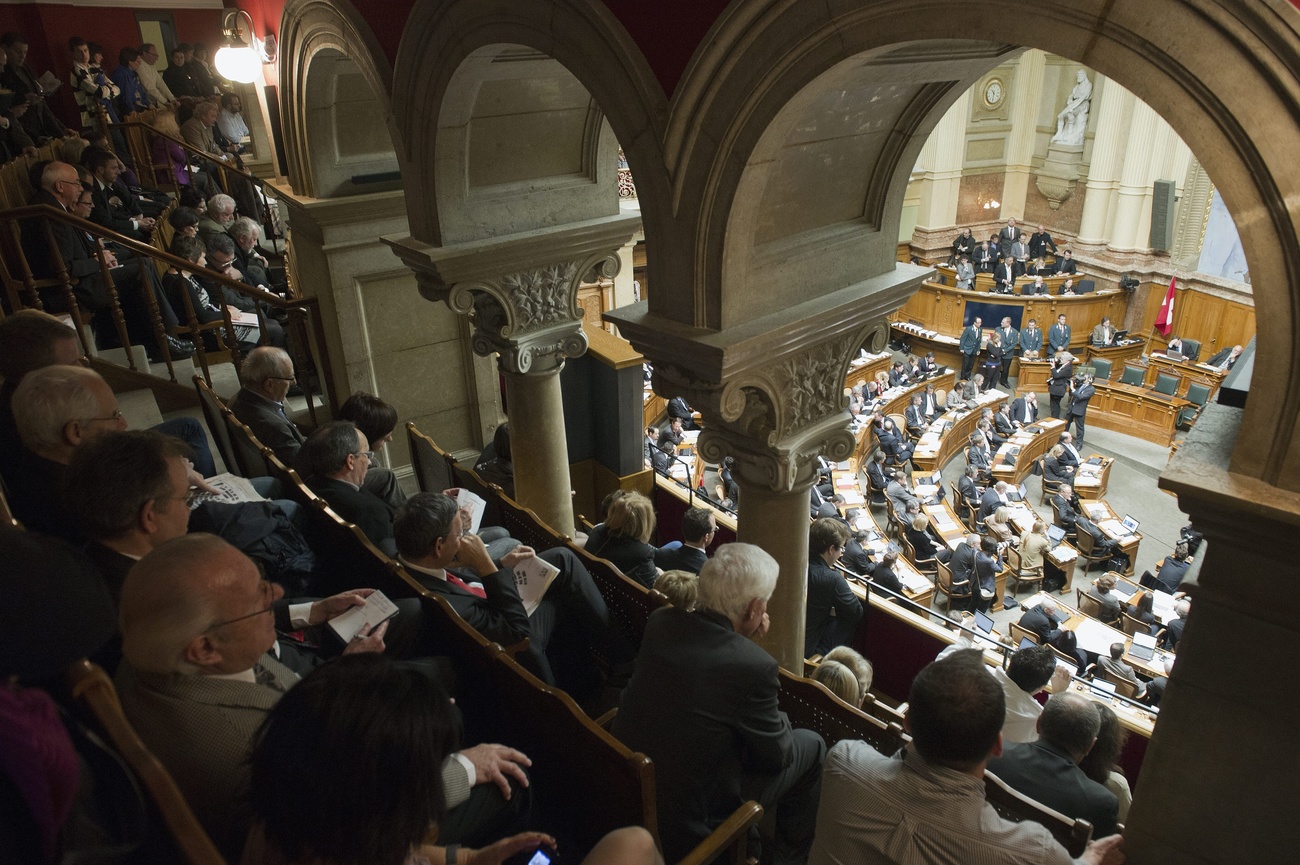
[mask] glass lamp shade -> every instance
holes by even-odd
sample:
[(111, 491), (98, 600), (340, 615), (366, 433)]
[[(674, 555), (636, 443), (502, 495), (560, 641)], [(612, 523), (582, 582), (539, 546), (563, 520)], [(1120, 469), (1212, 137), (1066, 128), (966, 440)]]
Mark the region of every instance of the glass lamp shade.
[(261, 62), (255, 51), (248, 46), (236, 47), (225, 46), (217, 51), (214, 60), (218, 72), (225, 78), (232, 81), (243, 83), (252, 83), (257, 79), (261, 71)]

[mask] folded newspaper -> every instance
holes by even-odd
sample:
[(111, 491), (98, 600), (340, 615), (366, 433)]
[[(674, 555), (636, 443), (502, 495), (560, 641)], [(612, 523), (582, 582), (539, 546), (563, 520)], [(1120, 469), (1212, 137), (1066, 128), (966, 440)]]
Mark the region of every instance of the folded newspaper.
[(206, 492), (193, 487), (187, 500), (191, 510), (206, 502), (233, 504), (248, 502), (266, 501), (263, 497), (257, 493), (248, 479), (227, 472), (204, 480), (217, 492)]

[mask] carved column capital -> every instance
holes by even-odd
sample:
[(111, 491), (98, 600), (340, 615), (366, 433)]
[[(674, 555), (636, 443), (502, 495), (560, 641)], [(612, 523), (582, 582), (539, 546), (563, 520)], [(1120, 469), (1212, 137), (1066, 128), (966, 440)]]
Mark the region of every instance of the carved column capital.
[(835, 461), (850, 457), (856, 442), (849, 429), (843, 387), (848, 365), (860, 344), (880, 328), (875, 321), (866, 327), (834, 336), (772, 358), (720, 383), (705, 382), (670, 361), (657, 360), (654, 364), (654, 385), (656, 392), (682, 395), (704, 415), (705, 423), (698, 444), (700, 454), (709, 463), (719, 463), (726, 455), (735, 458), (734, 469), (743, 481), (779, 492), (806, 489), (816, 477), (816, 459), (819, 455)]

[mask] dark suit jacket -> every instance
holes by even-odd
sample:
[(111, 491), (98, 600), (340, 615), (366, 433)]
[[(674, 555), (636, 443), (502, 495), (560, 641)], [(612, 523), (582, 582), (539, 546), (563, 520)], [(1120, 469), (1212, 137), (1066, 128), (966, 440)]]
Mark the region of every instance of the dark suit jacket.
[(1019, 422), (1027, 426), (1037, 420), (1038, 416), (1038, 408), (1035, 403), (1031, 408), (1028, 418), (1026, 419), (1025, 414), (1027, 403), (1024, 397), (1020, 397), (1013, 401), (1010, 415), (1013, 422)]
[(1182, 636), (1186, 622), (1183, 618), (1176, 618), (1169, 621), (1166, 626), (1166, 633), (1164, 639), (1164, 648), (1171, 650), (1175, 649)]
[(137, 561), (100, 543), (92, 541), (86, 545), (85, 552), (103, 578), (115, 603), (120, 600), (121, 589), (127, 573)]
[(623, 574), (640, 582), (648, 588), (652, 586), (656, 577), (655, 568), (656, 548), (633, 538), (615, 537), (610, 535), (603, 522), (592, 529), (585, 547), (587, 552), (608, 560), (618, 567)]
[(282, 462), (291, 467), (302, 444), (306, 438), (294, 423), (284, 415), (280, 407), (268, 399), (245, 388), (241, 389), (229, 403), (229, 407), (237, 419), (246, 424), (262, 444), (270, 448)]
[(1072, 259), (1067, 259), (1061, 258), (1056, 265), (1056, 274), (1077, 274), (1077, 263)]
[(925, 416), (921, 406), (917, 406), (909, 405), (905, 412), (905, 419), (906, 425), (909, 431), (922, 432), (926, 425)]
[(674, 549), (659, 548), (654, 555), (654, 562), (658, 567), (666, 572), (670, 570), (683, 570), (698, 574), (708, 558), (707, 552), (684, 544)]
[(1022, 627), (1034, 632), (1039, 636), (1041, 644), (1045, 645), (1055, 640), (1060, 632), (1060, 622), (1054, 618), (1050, 618), (1042, 609), (1040, 605), (1029, 609), (1023, 614), (1018, 623)]
[(1156, 579), (1164, 588), (1172, 593), (1177, 590), (1190, 567), (1190, 563), (1185, 560), (1178, 560), (1171, 556), (1166, 557), (1157, 574)]
[[(58, 255), (71, 278), (76, 281), (74, 292), (79, 302), (94, 311), (108, 306), (107, 292), (101, 276), (100, 262), (85, 234), (70, 226), (57, 221), (50, 221)], [(59, 278), (59, 268), (49, 245), (42, 220), (23, 220), (21, 231), (21, 243), (34, 277), (39, 280)], [(32, 204), (49, 206), (61, 212), (67, 211), (52, 194), (42, 189), (33, 194)], [(55, 311), (64, 311), (60, 292), (43, 292), (43, 301), (48, 293), (47, 308), (53, 306)]]
[(1062, 397), (1068, 392), (1069, 382), (1073, 375), (1073, 363), (1064, 363), (1051, 370), (1048, 386), (1050, 396)]
[(394, 509), (390, 504), (364, 489), (355, 489), (348, 483), (330, 478), (317, 476), (308, 480), (308, 486), (328, 504), (343, 519), (356, 525), (372, 543), (377, 544), (393, 538)]
[(1089, 820), (1094, 826), (1094, 838), (1112, 834), (1116, 827), (1118, 808), (1116, 797), (1102, 785), (1088, 778), (1067, 753), (1040, 738), (1036, 742), (1013, 744), (1007, 747), (1003, 755), (990, 761), (988, 769), (1016, 790), (1072, 818)]
[(677, 417), (682, 418), (684, 422), (693, 421), (693, 415), (683, 397), (672, 397), (667, 404), (667, 414), (669, 418)]
[(990, 487), (985, 492), (981, 499), (978, 513), (979, 519), (986, 519), (994, 513), (998, 508), (1003, 506), (1003, 502), (994, 489)]
[(1095, 393), (1094, 385), (1086, 384), (1075, 389), (1073, 399), (1070, 406), (1068, 416), (1085, 416), (1089, 401)]
[(654, 762), (660, 833), (665, 861), (679, 861), (744, 801), (742, 793), (750, 776), (769, 776), (789, 766), (794, 756), (794, 736), (788, 719), (778, 708), (779, 680), (777, 662), (754, 642), (736, 633), (724, 615), (705, 610), (690, 612), (671, 607), (658, 610), (648, 618), (632, 678), (623, 693), (612, 733), (632, 750), (646, 753)]
[(805, 657), (817, 653), (823, 654), (836, 646), (846, 644), (850, 641), (863, 615), (862, 605), (841, 573), (825, 564), (820, 555), (811, 554), (808, 573), (805, 645)]
[(1056, 483), (1069, 482), (1073, 479), (1073, 474), (1063, 470), (1065, 465), (1063, 460), (1059, 460), (1055, 457), (1048, 455), (1044, 460), (1044, 476), (1046, 480)]
[(124, 207), (110, 203), (110, 199), (114, 196), (114, 190), (103, 186), (96, 180), (91, 185), (92, 209), (89, 216), (90, 221), (116, 232), (136, 238), (140, 236), (132, 222), (132, 214)]
[(963, 475), (958, 481), (958, 491), (962, 498), (965, 499), (968, 505), (978, 505), (979, 496), (978, 487), (974, 480)]
[[(1231, 347), (1221, 350), (1211, 357), (1207, 363), (1211, 366), (1217, 366), (1225, 361), (1231, 354)], [(1235, 363), (1240, 357), (1239, 355), (1238, 358), (1231, 361), (1227, 368), (1230, 370)]]
[(1049, 500), (1054, 509), (1058, 524), (1069, 530), (1074, 530), (1079, 515), (1070, 502), (1060, 495), (1055, 493)]
[(482, 599), (460, 587), (431, 575), (424, 574), (408, 565), (408, 571), (428, 589), (443, 595), (462, 619), (486, 638), (506, 646), (514, 645), (531, 635), (528, 616), (516, 590), (513, 575), (510, 571), (503, 569), (489, 575), (455, 574), (466, 582), (481, 582), (488, 597)]

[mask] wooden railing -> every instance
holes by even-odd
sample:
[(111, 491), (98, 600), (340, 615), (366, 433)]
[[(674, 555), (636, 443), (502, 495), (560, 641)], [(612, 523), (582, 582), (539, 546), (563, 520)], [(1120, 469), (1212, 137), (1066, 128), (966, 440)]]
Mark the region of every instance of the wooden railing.
[[(152, 282), (146, 271), (152, 267), (160, 274), (170, 268), (194, 271), (194, 263), (145, 243), (116, 233), (59, 209), (44, 205), (30, 205), (0, 212), (0, 249), (5, 265), (0, 271), (7, 309), (45, 308), (44, 298), (57, 297), (71, 319), (88, 357), (99, 354), (73, 288), (78, 282), (69, 274), (56, 242), (53, 225), (59, 223), (135, 254), (125, 266), (137, 268), (146, 286)], [(288, 298), (244, 284), (217, 272), (206, 271), (202, 278), (257, 302), (259, 322), (265, 333), (266, 309), (285, 312), (289, 351), (293, 354), (313, 422), (315, 415), (311, 378), (300, 373), (315, 368), (328, 405), (335, 409), (340, 403), (331, 372), (319, 299), (296, 297), (291, 285)], [(208, 383), (212, 383), (210, 359), (204, 343), (204, 333), (216, 333), (223, 353), (227, 352), (237, 371), (242, 365), (234, 324), (229, 308), (222, 304), (223, 318), (219, 329), (199, 323), (187, 292), (183, 292), (183, 309), (174, 310), (181, 321), (174, 334), (167, 333), (155, 293), (143, 289), (156, 347), (167, 369), (166, 379), (175, 385), (179, 381), (166, 336), (189, 335), (195, 341), (197, 365)], [(20, 226), (33, 220), (42, 222), (50, 261), (56, 270), (53, 278), (36, 279), (20, 241)], [(120, 298), (104, 256), (100, 256), (99, 278), (103, 280), (109, 300), (109, 313), (123, 348), (131, 345)], [(127, 347), (124, 368), (140, 373), (133, 352)]]

